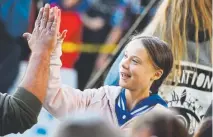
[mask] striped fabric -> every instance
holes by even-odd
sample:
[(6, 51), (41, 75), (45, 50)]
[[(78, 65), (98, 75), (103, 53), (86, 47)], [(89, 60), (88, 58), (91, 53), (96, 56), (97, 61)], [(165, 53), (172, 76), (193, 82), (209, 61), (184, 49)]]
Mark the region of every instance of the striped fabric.
[(121, 126), (125, 123), (133, 118), (133, 117), (144, 114), (145, 113), (152, 109), (156, 104), (160, 104), (166, 107), (168, 107), (167, 104), (159, 95), (155, 94), (149, 96), (149, 97), (142, 100), (130, 111), (128, 110), (126, 100), (125, 93), (125, 89), (122, 89), (121, 93), (120, 94), (117, 98), (116, 100), (116, 104), (115, 109), (119, 125)]

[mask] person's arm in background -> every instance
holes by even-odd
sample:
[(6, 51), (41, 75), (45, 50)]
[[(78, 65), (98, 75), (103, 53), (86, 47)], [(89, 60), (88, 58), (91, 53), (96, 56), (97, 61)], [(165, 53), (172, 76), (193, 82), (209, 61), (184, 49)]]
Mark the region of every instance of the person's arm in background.
[(23, 35), (28, 38), (29, 45), (32, 52), (27, 69), (26, 73), (17, 91), (12, 95), (0, 94), (0, 136), (2, 136), (11, 133), (23, 132), (33, 126), (37, 121), (37, 117), (41, 109), (46, 93), (47, 86), (49, 74), (49, 70), (50, 58), (51, 53), (56, 47), (57, 34), (59, 30), (60, 18), (60, 10), (54, 8), (49, 16), (49, 9), (50, 11), (49, 5), (46, 5), (44, 9), (40, 10), (38, 17), (36, 21), (35, 28), (30, 38), (28, 33)]
[(112, 44), (116, 44), (120, 39), (122, 35), (123, 31), (122, 27), (118, 26), (114, 26), (110, 32), (105, 43), (106, 45), (109, 44), (109, 45)]
[(117, 43), (120, 39), (122, 35), (123, 31), (121, 27), (113, 27), (108, 36), (106, 41), (103, 46), (106, 46), (102, 49), (101, 50), (96, 60), (96, 64), (95, 69), (98, 70), (103, 67), (104, 64), (109, 61), (109, 57), (111, 54), (111, 53), (116, 46)]
[(112, 26), (112, 28), (107, 37), (104, 44), (105, 47), (103, 49), (105, 50), (101, 50), (101, 51), (98, 57), (97, 57), (95, 69), (98, 70), (103, 67), (103, 64), (107, 64), (105, 63), (109, 61), (109, 56), (113, 50), (116, 46), (116, 45), (119, 41), (123, 34), (124, 29), (125, 19), (126, 15), (125, 14), (127, 9), (128, 3), (125, 4), (121, 3), (122, 4), (118, 5), (116, 9), (111, 18), (110, 22)]
[[(116, 12), (112, 15), (111, 22), (111, 23), (113, 27), (110, 32), (106, 40), (105, 45), (106, 46), (111, 46), (110, 48), (111, 50), (111, 47), (116, 46), (116, 45), (122, 36), (123, 34), (123, 23), (125, 19), (125, 16), (127, 5), (119, 5), (116, 10)], [(123, 50), (122, 52), (113, 64), (108, 73), (104, 81), (104, 85), (117, 86), (119, 85), (119, 73), (118, 68), (119, 70), (119, 64), (123, 57)], [(96, 61), (96, 65), (95, 69), (97, 70), (101, 68), (108, 60), (109, 62), (109, 57), (110, 53), (106, 54), (100, 53)]]
[(103, 18), (99, 17), (89, 17), (86, 13), (82, 13), (81, 17), (82, 19), (82, 21), (86, 27), (94, 31), (101, 29), (105, 24), (105, 22)]

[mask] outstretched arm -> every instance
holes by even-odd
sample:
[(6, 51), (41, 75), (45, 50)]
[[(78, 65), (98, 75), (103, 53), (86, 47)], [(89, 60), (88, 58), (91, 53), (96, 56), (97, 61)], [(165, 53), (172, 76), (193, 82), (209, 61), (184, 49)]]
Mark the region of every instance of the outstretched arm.
[(45, 8), (40, 10), (31, 38), (29, 38), (27, 33), (23, 35), (28, 37), (28, 41), (32, 53), (26, 73), (20, 85), (20, 87), (12, 96), (4, 94), (0, 94), (0, 136), (11, 133), (23, 132), (37, 122), (37, 117), (39, 113), (41, 108), (41, 104), (44, 100), (46, 93), (47, 85), (49, 74), (49, 68), (50, 56), (52, 52), (55, 48), (57, 38), (57, 34), (59, 30), (60, 18), (60, 10), (56, 8), (50, 9), (50, 5), (45, 5)]
[(61, 79), (60, 70), (62, 64), (60, 59), (61, 53), (62, 55), (61, 45), (63, 41), (63, 35), (59, 37), (57, 43), (57, 47), (55, 51), (52, 53), (50, 61), (50, 73), (47, 91), (47, 94), (43, 105), (51, 114), (57, 118), (59, 118), (71, 113), (74, 112), (81, 110), (86, 110), (87, 108), (90, 104), (93, 97), (97, 95), (101, 97), (104, 93), (104, 89), (103, 87), (98, 89), (89, 89), (82, 91), (78, 90), (80, 89), (75, 89), (69, 86), (64, 85), (61, 83)]

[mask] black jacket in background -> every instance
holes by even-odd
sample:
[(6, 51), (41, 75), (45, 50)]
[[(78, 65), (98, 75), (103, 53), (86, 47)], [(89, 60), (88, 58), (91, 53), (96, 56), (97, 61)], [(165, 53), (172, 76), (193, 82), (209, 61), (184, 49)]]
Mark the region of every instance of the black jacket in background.
[(1, 90), (0, 92), (5, 93), (6, 93), (11, 86), (14, 82), (17, 76), (19, 71), (19, 67), (20, 61), (26, 58), (26, 56), (28, 56), (30, 50), (29, 50), (27, 42), (22, 38), (12, 38), (6, 30), (2, 21), (0, 21), (0, 77), (1, 75), (0, 84)]

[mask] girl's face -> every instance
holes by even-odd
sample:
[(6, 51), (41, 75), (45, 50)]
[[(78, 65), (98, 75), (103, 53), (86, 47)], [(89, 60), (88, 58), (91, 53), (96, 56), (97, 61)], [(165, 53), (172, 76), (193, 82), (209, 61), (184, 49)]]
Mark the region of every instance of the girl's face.
[(136, 39), (127, 44), (127, 46), (125, 50), (124, 56), (121, 62), (120, 63), (119, 70), (120, 76), (119, 85), (124, 88), (128, 89), (132, 91), (145, 90), (149, 89), (153, 81), (153, 79), (155, 76), (157, 70), (156, 70), (152, 64), (152, 61), (147, 52), (145, 48), (142, 44), (140, 40)]

